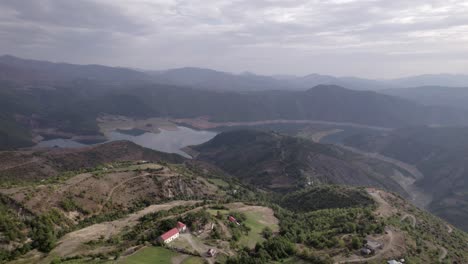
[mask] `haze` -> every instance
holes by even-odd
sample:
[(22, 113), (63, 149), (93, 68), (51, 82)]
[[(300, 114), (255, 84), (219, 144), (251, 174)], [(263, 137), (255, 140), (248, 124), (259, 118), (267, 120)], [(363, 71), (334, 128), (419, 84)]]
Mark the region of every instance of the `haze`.
[(468, 62), (468, 3), (464, 1), (370, 1), (337, 0), (325, 1), (313, 1), (295, 0), (290, 1), (208, 0), (177, 1), (173, 0), (97, 0), (75, 1), (47, 0), (28, 1), (4, 0), (0, 2), (0, 54), (10, 54), (22, 57), (79, 63), (92, 63), (123, 66), (144, 69), (161, 69), (191, 66), (210, 68), (233, 72), (251, 71), (262, 74), (292, 74), (301, 75), (315, 73), (343, 76), (348, 75), (371, 78), (388, 78), (431, 73), (465, 73)]

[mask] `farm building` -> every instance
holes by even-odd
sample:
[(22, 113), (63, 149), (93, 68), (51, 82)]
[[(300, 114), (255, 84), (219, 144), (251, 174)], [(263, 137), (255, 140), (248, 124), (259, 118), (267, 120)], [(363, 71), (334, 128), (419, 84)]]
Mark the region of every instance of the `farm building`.
[(240, 225), (236, 218), (232, 217), (234, 216), (229, 216), (228, 219), (229, 221), (238, 225)]
[(179, 237), (180, 233), (182, 233), (186, 232), (187, 229), (185, 224), (181, 222), (177, 222), (176, 227), (172, 229), (161, 235), (158, 239), (161, 242), (166, 244), (169, 243), (175, 239)]
[(177, 228), (180, 233), (184, 233), (186, 230), (186, 226), (185, 224), (181, 222), (177, 222)]
[(216, 250), (212, 248), (210, 248), (207, 252), (207, 256), (210, 257), (214, 257), (216, 254)]
[(169, 243), (175, 239), (179, 237), (179, 230), (176, 228), (174, 228), (170, 230), (163, 234), (159, 237), (159, 241), (166, 244)]

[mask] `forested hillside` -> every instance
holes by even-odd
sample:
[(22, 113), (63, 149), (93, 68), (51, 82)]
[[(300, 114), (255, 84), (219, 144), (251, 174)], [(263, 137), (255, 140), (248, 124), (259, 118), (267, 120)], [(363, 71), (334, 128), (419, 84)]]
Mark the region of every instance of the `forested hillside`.
[(307, 140), (283, 135), (271, 132), (263, 132), (251, 130), (240, 130), (221, 133), (211, 140), (201, 145), (192, 147), (197, 153), (196, 159), (212, 163), (240, 179), (258, 186), (278, 191), (285, 191), (318, 184), (342, 184), (360, 186), (377, 186), (402, 193), (406, 193), (392, 178), (373, 169), (359, 156), (334, 146), (315, 143)]
[(467, 222), (463, 220), (468, 217), (468, 197), (466, 191), (468, 188), (468, 164), (466, 161), (468, 157), (468, 129), (464, 128), (446, 127), (442, 128), (421, 127), (417, 128), (400, 129), (385, 135), (355, 135), (344, 140), (344, 143), (351, 146), (372, 152), (378, 152), (390, 157), (415, 165), (424, 175), (424, 178), (415, 183), (433, 195), (433, 202), (429, 205), (432, 212), (457, 224), (463, 229), (468, 230)]

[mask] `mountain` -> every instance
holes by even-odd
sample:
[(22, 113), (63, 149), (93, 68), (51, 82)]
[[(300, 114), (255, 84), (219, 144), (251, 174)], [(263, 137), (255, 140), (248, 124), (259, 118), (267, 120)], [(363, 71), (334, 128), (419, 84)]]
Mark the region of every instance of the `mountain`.
[(153, 73), (154, 81), (159, 83), (190, 87), (199, 89), (217, 91), (237, 91), (241, 92), (250, 91), (277, 90), (294, 90), (295, 88), (290, 86), (287, 82), (277, 80), (271, 77), (252, 74), (237, 74), (239, 75), (214, 70), (190, 67), (174, 69)]
[[(125, 142), (117, 142), (96, 147), (64, 151), (57, 162), (52, 158), (37, 164), (48, 166), (52, 159), (56, 165), (66, 163), (60, 175), (43, 178), (34, 178), (18, 173), (16, 185), (10, 186), (3, 184), (0, 188), (0, 263), (153, 263), (155, 259), (163, 263), (181, 260), (191, 263), (217, 262), (222, 263), (256, 263), (263, 264), (275, 262), (290, 263), (329, 263), (372, 260), (380, 263), (388, 260), (405, 258), (409, 263), (434, 263), (442, 261), (464, 263), (468, 260), (468, 235), (422, 210), (416, 208), (397, 195), (378, 189), (323, 185), (305, 188), (283, 196), (243, 184), (221, 170), (198, 160), (174, 159), (177, 155), (166, 155)], [(37, 152), (27, 151), (0, 153), (0, 164), (26, 166), (36, 158), (54, 157), (57, 149)], [(165, 232), (179, 226), (183, 223), (188, 229), (164, 247), (157, 239)], [(367, 257), (360, 253), (362, 248), (376, 243), (383, 244)], [(206, 254), (209, 249), (214, 249), (217, 253), (212, 257)], [(29, 167), (33, 174), (36, 168)], [(150, 158), (146, 162), (139, 158)]]
[(103, 65), (81, 65), (65, 63), (56, 63), (45, 61), (24, 59), (8, 55), (0, 56), (0, 81), (9, 81), (22, 84), (39, 83), (69, 82), (75, 80), (93, 80), (114, 83), (119, 82), (149, 80), (149, 76), (141, 72), (126, 68), (102, 66)]
[(391, 84), (387, 84), (379, 81), (354, 77), (336, 77), (327, 75), (313, 74), (288, 80), (291, 85), (299, 88), (305, 90), (311, 87), (323, 84), (326, 85), (333, 85), (345, 87), (349, 89), (358, 90), (376, 90), (387, 89), (393, 87)]
[(416, 185), (427, 193), (432, 195), (432, 201), (428, 207), (430, 211), (463, 229), (468, 231), (468, 226), (465, 220), (468, 216), (468, 176), (468, 162), (468, 128), (458, 127), (443, 127), (439, 128), (429, 127), (419, 127), (413, 128), (399, 129), (385, 135), (368, 135), (362, 134), (352, 136), (344, 140), (344, 144), (370, 152), (376, 152), (416, 166), (422, 173), (424, 177), (416, 181)]
[(462, 109), (468, 109), (468, 87), (463, 87), (421, 86), (423, 87), (418, 87), (399, 89), (394, 89), (382, 90), (378, 92), (382, 93), (403, 98), (426, 105), (452, 107)]
[(219, 134), (209, 141), (201, 145), (191, 147), (195, 152), (195, 158), (215, 165), (244, 181), (250, 184), (277, 191), (287, 191), (311, 185), (326, 184), (339, 184), (359, 186), (375, 186), (403, 193), (406, 193), (393, 179), (374, 170), (360, 157), (335, 146), (319, 144), (303, 139), (278, 134), (251, 130), (236, 130)]
[(112, 142), (79, 149), (48, 149), (32, 151), (6, 151), (0, 152), (0, 159), (2, 163), (0, 166), (0, 179), (3, 185), (16, 184), (27, 182), (38, 181), (59, 176), (63, 173), (69, 171), (76, 171), (93, 168), (101, 164), (123, 161), (136, 161), (145, 160), (154, 162), (163, 161), (167, 161), (173, 163), (181, 163), (185, 160), (181, 156), (159, 152), (144, 148), (131, 142), (125, 141), (116, 141)]
[[(101, 114), (121, 115), (139, 118), (155, 117), (174, 118), (195, 118), (204, 116), (215, 122), (251, 122), (269, 120), (311, 120), (352, 123), (362, 125), (386, 127), (403, 127), (413, 125), (459, 125), (468, 123), (468, 116), (465, 111), (443, 107), (424, 106), (399, 98), (368, 91), (355, 91), (336, 86), (320, 85), (306, 91), (265, 91), (244, 93), (211, 91), (157, 84), (107, 85), (92, 81), (85, 81), (52, 86), (23, 89), (17, 89), (15, 85), (7, 84), (0, 89), (1, 101), (5, 103), (0, 106), (1, 113), (0, 122), (13, 124), (0, 129), (3, 139), (18, 137), (15, 145), (0, 145), (0, 150), (22, 145), (28, 136), (37, 136), (39, 130), (50, 129), (78, 135), (100, 135), (95, 119)], [(13, 131), (25, 131), (17, 135)]]
[(403, 87), (409, 87), (430, 86), (434, 86), (457, 87), (468, 87), (468, 75), (458, 74), (426, 74), (424, 75), (412, 76), (408, 77), (389, 80), (389, 83), (395, 85)]
[(347, 122), (367, 125), (387, 127), (401, 127), (416, 124), (462, 124), (466, 122), (467, 116), (463, 111), (440, 107), (432, 107), (422, 106), (409, 101), (394, 97), (367, 91), (355, 91), (336, 86), (320, 85), (306, 91), (269, 91), (246, 93), (236, 93), (230, 92), (220, 93), (184, 88), (175, 89), (171, 87), (155, 86), (142, 87), (138, 89), (132, 90), (132, 94), (141, 97), (145, 105), (154, 107), (154, 111), (166, 116), (179, 117), (193, 117), (206, 116), (215, 122), (240, 121), (282, 120), (316, 120), (336, 122)]

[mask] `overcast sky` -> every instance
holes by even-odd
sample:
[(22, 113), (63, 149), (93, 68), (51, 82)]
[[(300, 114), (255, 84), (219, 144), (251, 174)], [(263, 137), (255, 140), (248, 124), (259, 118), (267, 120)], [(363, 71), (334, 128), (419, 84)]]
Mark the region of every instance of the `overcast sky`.
[(29, 58), (78, 63), (94, 63), (150, 69), (161, 69), (188, 66), (202, 67), (234, 72), (249, 71), (264, 74), (293, 74), (302, 75), (311, 73), (378, 78), (388, 78), (427, 73), (468, 73), (468, 1), (448, 0), (331, 0), (327, 1), (283, 0), (68, 0), (0, 0), (0, 54), (9, 54)]

